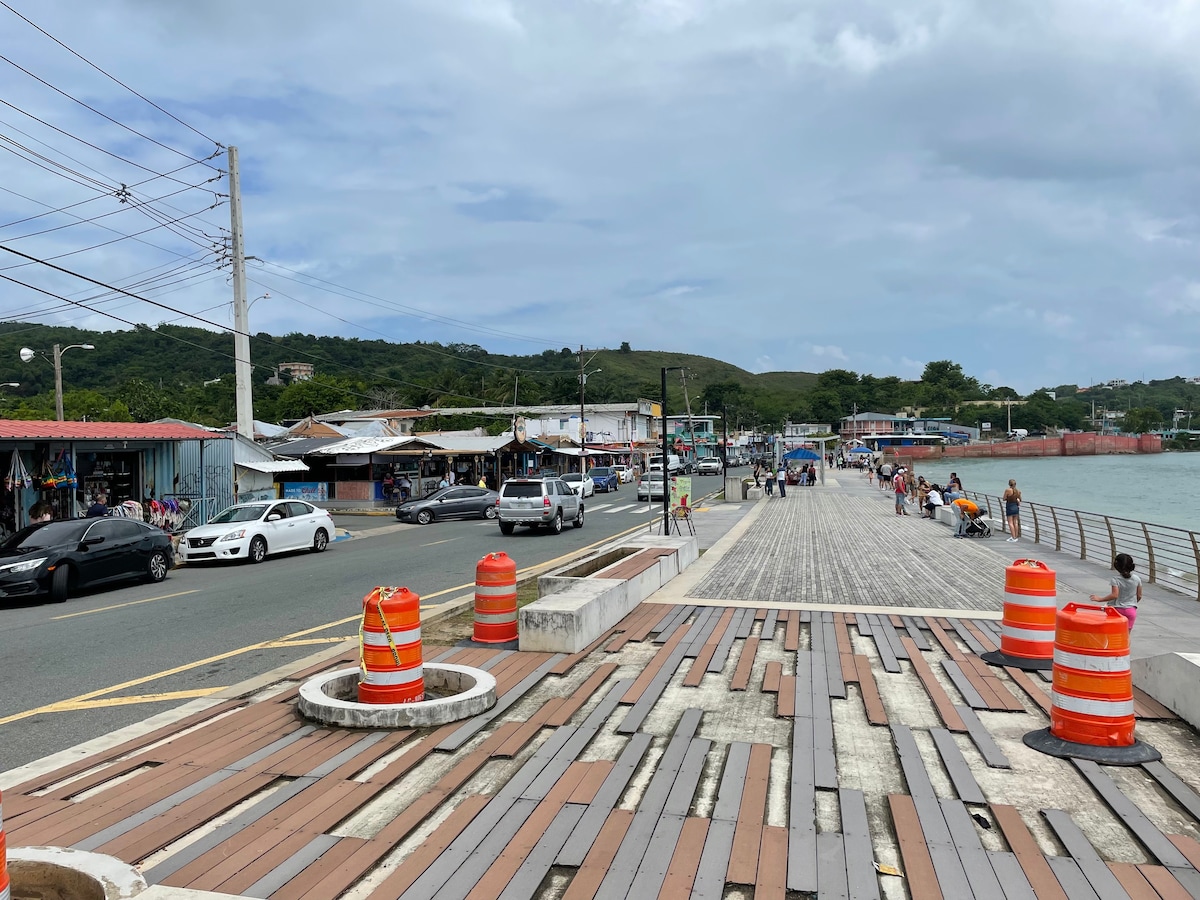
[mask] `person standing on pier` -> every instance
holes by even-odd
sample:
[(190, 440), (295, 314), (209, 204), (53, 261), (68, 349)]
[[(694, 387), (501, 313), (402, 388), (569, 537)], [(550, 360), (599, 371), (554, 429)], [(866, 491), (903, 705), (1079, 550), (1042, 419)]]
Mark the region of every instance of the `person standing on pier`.
[(771, 465), (767, 464), (764, 468), (763, 476), (765, 492), (767, 497), (773, 496), (774, 473)]
[(1135, 564), (1130, 554), (1117, 554), (1113, 561), (1113, 568), (1117, 571), (1110, 579), (1110, 592), (1103, 596), (1094, 594), (1089, 596), (1093, 603), (1102, 603), (1110, 605), (1128, 621), (1129, 630), (1132, 631), (1137, 615), (1138, 605), (1142, 598), (1142, 577), (1134, 572)]
[(778, 487), (778, 490), (780, 498), (786, 498), (786, 485), (787, 465), (779, 465), (776, 475)]
[(1010, 536), (1006, 541), (1010, 542), (1017, 542), (1020, 537), (1020, 512), (1021, 492), (1017, 488), (1015, 479), (1010, 479), (1002, 498), (1005, 506), (1005, 515), (1008, 525)]
[(905, 477), (905, 469), (901, 467), (897, 469), (896, 473), (892, 478), (895, 497), (895, 511), (897, 516), (908, 515), (905, 506), (907, 491), (907, 487)]

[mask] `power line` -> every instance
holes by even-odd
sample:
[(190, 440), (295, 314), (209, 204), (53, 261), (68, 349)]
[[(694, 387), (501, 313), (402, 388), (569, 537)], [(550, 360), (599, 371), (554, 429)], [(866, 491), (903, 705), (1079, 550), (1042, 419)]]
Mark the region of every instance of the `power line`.
[(199, 136), (215, 144), (218, 149), (222, 149), (223, 145), (176, 116), (153, 101), (143, 95), (79, 53), (16, 10), (6, 2), (0, 0), (0, 4), (42, 34), (86, 64), (164, 114)]

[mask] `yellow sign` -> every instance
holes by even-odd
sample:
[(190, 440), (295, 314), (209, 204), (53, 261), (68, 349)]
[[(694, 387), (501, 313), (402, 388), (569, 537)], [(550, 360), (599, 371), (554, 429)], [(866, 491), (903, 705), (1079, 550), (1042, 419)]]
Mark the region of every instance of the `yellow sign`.
[(692, 480), (690, 476), (678, 476), (670, 479), (670, 505), (672, 509), (691, 506), (692, 500), (691, 494), (692, 488)]

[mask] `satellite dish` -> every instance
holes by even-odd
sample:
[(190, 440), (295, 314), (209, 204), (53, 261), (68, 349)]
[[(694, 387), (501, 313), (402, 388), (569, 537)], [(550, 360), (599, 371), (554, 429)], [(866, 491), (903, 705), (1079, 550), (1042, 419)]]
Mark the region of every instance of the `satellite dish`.
[(29, 348), (22, 348), (20, 351), (20, 357), (22, 361), (28, 363), (34, 358), (35, 352)]

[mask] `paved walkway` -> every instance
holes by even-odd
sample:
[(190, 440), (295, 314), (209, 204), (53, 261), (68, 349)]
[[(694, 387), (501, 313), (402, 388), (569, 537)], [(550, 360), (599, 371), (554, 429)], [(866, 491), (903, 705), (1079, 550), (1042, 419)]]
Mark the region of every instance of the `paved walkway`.
[[(1022, 735), (1047, 725), (1048, 683), (1040, 676), (984, 665), (978, 655), (997, 644), (1004, 565), (1019, 555), (1041, 557), (1059, 571), (1060, 595), (1080, 596), (1107, 583), (1105, 570), (1027, 545), (953, 540), (944, 525), (893, 515), (890, 499), (851, 477), (756, 504), (715, 505), (696, 515), (704, 556), (586, 651), (569, 657), (487, 650), (447, 650), (440, 658), (488, 668), (500, 683), (500, 704), (486, 715), (431, 731), (376, 733), (313, 727), (294, 714), (297, 683), (312, 672), (355, 663), (353, 651), (133, 737), (77, 762), (4, 774), (4, 819), (10, 845), (47, 843), (105, 852), (140, 865), (153, 883), (265, 898), (604, 897), (995, 899), (1200, 897), (1200, 745), (1193, 730), (1145, 695), (1137, 697), (1138, 736), (1163, 752), (1163, 763), (1123, 769), (1053, 759), (1024, 747)], [(1198, 650), (1196, 604), (1151, 587), (1134, 638), (1142, 656), (1175, 644)]]

